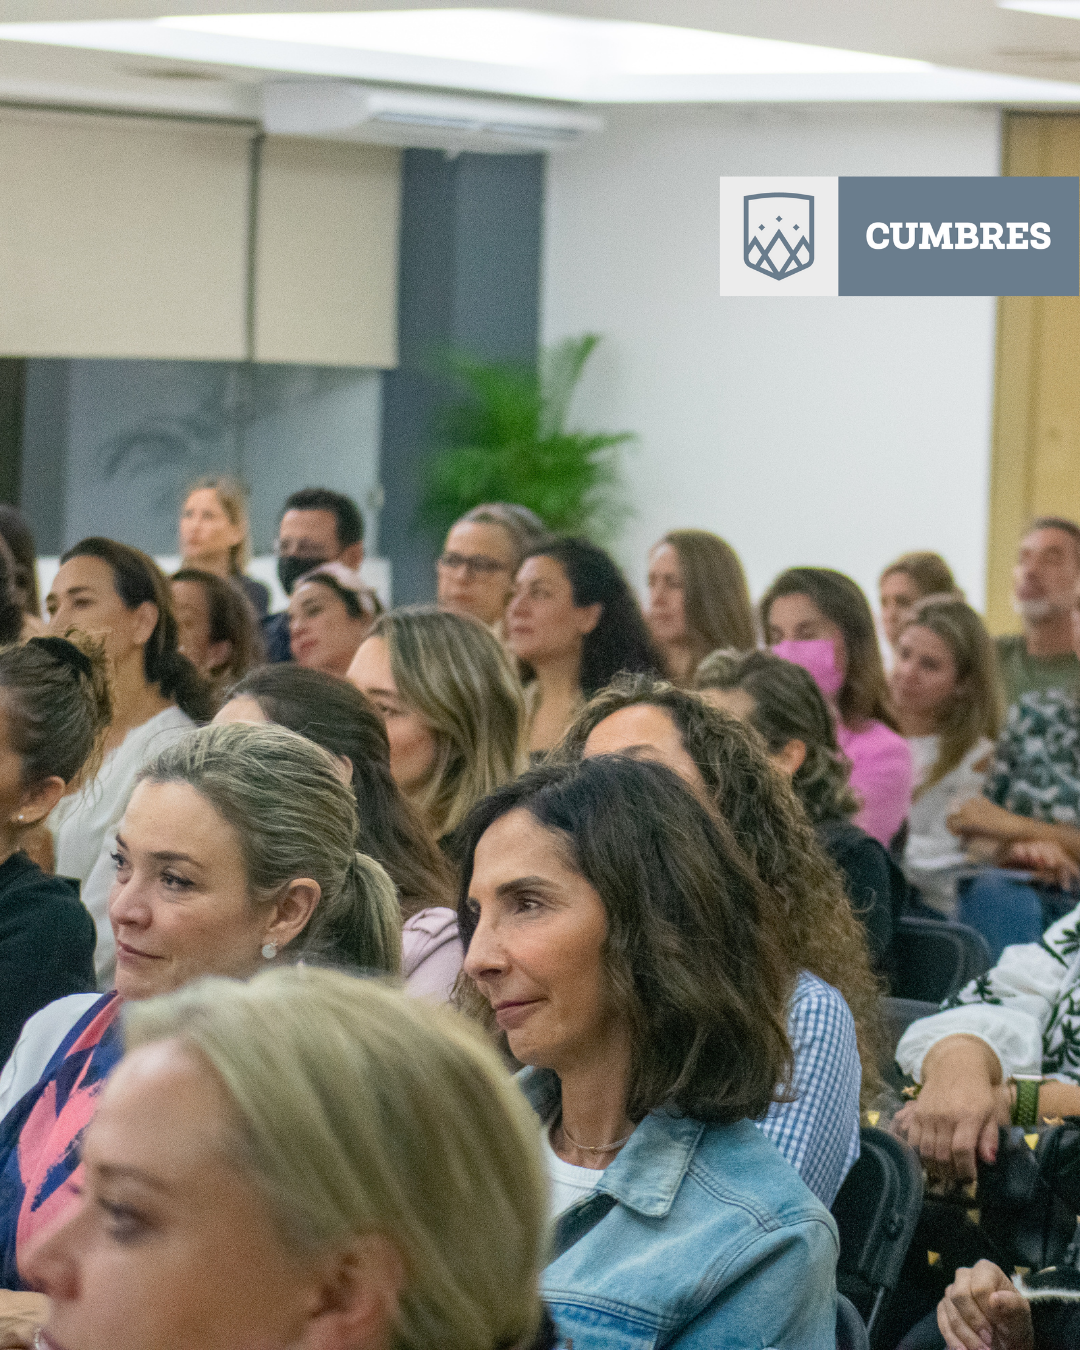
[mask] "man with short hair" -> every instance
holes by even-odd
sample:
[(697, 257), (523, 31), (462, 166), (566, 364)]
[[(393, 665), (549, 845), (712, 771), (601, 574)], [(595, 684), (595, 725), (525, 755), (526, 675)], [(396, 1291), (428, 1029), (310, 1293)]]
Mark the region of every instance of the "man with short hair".
[[(289, 596), (300, 577), (321, 564), (333, 561), (340, 562), (353, 571), (358, 571), (364, 559), (364, 527), (362, 515), (355, 502), (347, 496), (327, 488), (305, 488), (292, 494), (285, 502), (275, 546), (279, 581)], [(287, 610), (270, 616), (262, 622), (268, 662), (283, 662), (291, 659), (289, 640), (289, 617)]]
[(1014, 607), (1023, 620), (1024, 633), (997, 639), (999, 668), (1005, 692), (1006, 707), (1016, 703), (1022, 694), (1055, 690), (1073, 691), (1080, 683), (1080, 663), (1074, 651), (1071, 615), (1074, 594), (1080, 577), (1080, 525), (1061, 517), (1042, 517), (1034, 520), (1022, 539), (1013, 575)]

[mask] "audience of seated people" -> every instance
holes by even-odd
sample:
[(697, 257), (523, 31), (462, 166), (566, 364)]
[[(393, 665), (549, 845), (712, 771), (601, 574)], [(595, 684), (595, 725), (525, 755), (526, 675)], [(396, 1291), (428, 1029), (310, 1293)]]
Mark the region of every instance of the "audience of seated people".
[(645, 616), (653, 639), (661, 653), (667, 678), (680, 685), (688, 685), (700, 662), (707, 653), (722, 647), (747, 652), (756, 646), (755, 624), (748, 585), (738, 556), (728, 543), (709, 531), (695, 529), (669, 531), (650, 551), (648, 562), (648, 604)]
[(879, 600), (882, 631), (891, 652), (895, 654), (900, 633), (919, 601), (930, 596), (951, 595), (962, 599), (948, 564), (938, 554), (928, 551), (916, 551), (902, 555), (884, 569), (879, 577)]
[[(344, 494), (325, 488), (305, 488), (291, 494), (285, 502), (274, 546), (279, 582), (289, 597), (300, 578), (322, 564), (339, 561), (349, 572), (358, 572), (364, 559), (364, 524), (362, 514), (354, 501)], [(277, 662), (290, 660), (290, 614), (287, 609), (263, 620), (263, 633), (268, 661)]]
[(955, 803), (981, 793), (1002, 723), (1002, 700), (993, 643), (979, 615), (960, 598), (938, 595), (914, 604), (895, 644), (895, 662), (889, 681), (893, 711), (911, 750), (915, 773), (915, 788), (902, 860), (905, 873), (925, 901), (949, 918), (955, 913), (957, 877), (972, 861), (947, 823)]
[(887, 847), (903, 826), (911, 803), (913, 775), (910, 751), (897, 731), (889, 706), (887, 685), (871, 611), (859, 587), (849, 578), (830, 569), (803, 567), (786, 570), (772, 584), (760, 603), (761, 625), (766, 641), (775, 654), (805, 667), (815, 679), (834, 712), (839, 746), (852, 764), (850, 784), (861, 804), (854, 822)]
[(275, 723), (306, 737), (333, 755), (352, 788), (358, 810), (357, 850), (382, 864), (396, 887), (403, 923), (402, 973), (410, 992), (445, 1001), (449, 998), (461, 966), (462, 952), (458, 935), (453, 874), (449, 863), (393, 779), (386, 725), (373, 705), (348, 682), (286, 662), (259, 668), (232, 687), (214, 722)]
[(785, 1014), (795, 978), (766, 888), (729, 832), (666, 766), (602, 754), (578, 764), (539, 767), (485, 799), (463, 825), (459, 920), (466, 948), (464, 971), (526, 1069), (518, 1079), (542, 1126), (557, 1224), (542, 1289), (563, 1337), (580, 1348), (660, 1343), (685, 1350), (723, 1345), (834, 1349), (836, 1229), (826, 1209), (754, 1124), (792, 1073)]
[(221, 476), (201, 479), (190, 487), (181, 508), (179, 527), (182, 567), (210, 573), (237, 586), (247, 598), (257, 619), (266, 618), (269, 609), (270, 591), (264, 584), (245, 574), (252, 554), (246, 491), (237, 480)]
[[(1038, 942), (1045, 928), (1076, 905), (1080, 866), (1080, 688), (1025, 692), (1011, 707), (988, 769), (983, 794), (956, 804), (948, 817), (949, 828), (976, 848), (981, 846), (996, 866), (984, 868), (972, 881), (961, 885), (958, 917), (984, 934), (996, 959), (1010, 943)], [(1072, 628), (1075, 646), (1080, 650), (1080, 582), (1074, 593)]]
[(178, 646), (219, 698), (225, 687), (264, 661), (261, 630), (252, 607), (243, 592), (231, 581), (204, 570), (184, 567), (170, 577), (170, 592), (178, 628)]
[(795, 1056), (792, 1100), (773, 1102), (761, 1126), (819, 1199), (830, 1205), (859, 1153), (860, 1082), (869, 1101), (877, 1089), (878, 985), (871, 972), (865, 936), (846, 896), (841, 879), (816, 842), (810, 823), (782, 777), (771, 769), (758, 735), (698, 696), (647, 677), (630, 677), (597, 694), (576, 718), (558, 754), (571, 759), (615, 753), (661, 762), (678, 774), (717, 815), (765, 887), (763, 897), (795, 978), (788, 992), (787, 1025)]
[(27, 1284), (24, 1259), (29, 1243), (74, 1204), (73, 1178), (79, 1169), (78, 1140), (93, 1114), (102, 1080), (119, 1060), (122, 1047), (121, 1005), (178, 989), (204, 974), (246, 977), (266, 963), (305, 954), (358, 968), (395, 972), (400, 969), (400, 918), (393, 884), (379, 864), (355, 851), (358, 810), (332, 756), (297, 734), (274, 726), (228, 725), (192, 730), (143, 768), (113, 842), (116, 857), (108, 911), (117, 953), (114, 985), (107, 994), (73, 994), (46, 1006), (28, 1021), (0, 1077), (0, 1288), (19, 1289)]
[[(969, 1179), (1018, 1110), (1017, 1080), (1038, 1079), (1039, 1117), (1080, 1116), (1080, 938), (1080, 659), (1062, 648), (1062, 594), (1080, 594), (1080, 527), (1043, 517), (1025, 535), (1014, 584), (1025, 635), (994, 644), (937, 554), (905, 553), (881, 574), (882, 624), (895, 659), (887, 682), (868, 604), (849, 577), (810, 566), (782, 572), (760, 603), (762, 652), (738, 555), (706, 530), (672, 530), (649, 551), (647, 612), (603, 549), (548, 533), (532, 512), (505, 502), (477, 506), (451, 527), (438, 568), (438, 605), (382, 611), (360, 579), (364, 521), (348, 496), (312, 487), (287, 499), (276, 546), (289, 609), (257, 627), (244, 581), (248, 533), (243, 490), (217, 477), (189, 489), (180, 521), (185, 566), (169, 583), (146, 555), (110, 540), (88, 538), (64, 555), (48, 596), (49, 636), (34, 638), (34, 546), (20, 518), (1, 517), (0, 677), (0, 1345), (143, 1350), (166, 1324), (177, 1349), (241, 1343), (511, 1350), (606, 1350), (618, 1344), (834, 1346), (837, 1234), (827, 1210), (859, 1154), (860, 1106), (888, 1114), (881, 996), (896, 968), (895, 923), (902, 912), (958, 914), (990, 938), (996, 966), (902, 1036), (896, 1059), (920, 1090), (893, 1118), (935, 1179)], [(1038, 1311), (995, 1265), (956, 1270), (926, 1345), (1057, 1345)], [(125, 1269), (110, 1205), (198, 1241), (192, 1261)], [(116, 1167), (150, 1179), (111, 1201)], [(1000, 737), (1001, 679), (1013, 706)], [(167, 1171), (173, 1199), (148, 1199)], [(258, 1301), (229, 1297), (238, 1284), (264, 1292)]]
[(801, 667), (763, 651), (741, 654), (716, 651), (700, 663), (694, 685), (708, 702), (749, 723), (763, 738), (772, 764), (790, 783), (812, 824), (819, 843), (843, 874), (846, 892), (865, 929), (875, 970), (888, 977), (895, 974), (894, 940), (896, 921), (909, 903), (905, 880), (883, 846), (852, 822), (859, 805), (848, 784), (851, 765), (840, 753), (830, 712), (813, 678)]
[(1080, 681), (1080, 661), (1076, 656), (1071, 624), (1072, 601), (1080, 578), (1080, 525), (1060, 517), (1039, 517), (1031, 525), (1021, 541), (1013, 577), (1014, 607), (1022, 622), (1023, 634), (999, 637), (996, 644), (1007, 709), (1025, 694), (1074, 689)]
[(450, 528), (437, 564), (437, 601), (441, 608), (478, 619), (502, 637), (501, 624), (513, 590), (514, 577), (525, 558), (534, 548), (550, 540), (550, 532), (536, 514), (523, 506), (506, 503), (486, 503), (472, 508)]
[(507, 646), (517, 659), (526, 688), (528, 711), (528, 750), (534, 756), (548, 750), (558, 742), (582, 703), (620, 672), (659, 672), (663, 659), (652, 641), (638, 602), (621, 572), (605, 551), (584, 539), (562, 538), (536, 548), (522, 563), (515, 581), (513, 597), (506, 614)]

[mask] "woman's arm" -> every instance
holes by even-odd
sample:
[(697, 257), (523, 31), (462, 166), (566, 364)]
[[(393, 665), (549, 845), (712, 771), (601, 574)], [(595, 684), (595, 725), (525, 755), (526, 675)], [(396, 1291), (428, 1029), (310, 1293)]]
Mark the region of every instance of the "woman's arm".
[(977, 837), (991, 838), (1007, 845), (1027, 841), (1046, 841), (1058, 844), (1074, 861), (1080, 861), (1080, 829), (1070, 825), (1042, 821), (1012, 813), (984, 797), (978, 795), (962, 803), (947, 816), (948, 828), (961, 838)]
[(946, 1179), (970, 1180), (976, 1176), (976, 1158), (991, 1164), (996, 1159), (999, 1127), (1011, 1123), (1011, 1092), (1003, 1077), (1000, 1061), (986, 1042), (973, 1036), (955, 1035), (938, 1042), (927, 1052), (922, 1065), (923, 1088), (919, 1096), (897, 1113), (892, 1122), (893, 1133), (905, 1140), (919, 1153), (933, 1175)]

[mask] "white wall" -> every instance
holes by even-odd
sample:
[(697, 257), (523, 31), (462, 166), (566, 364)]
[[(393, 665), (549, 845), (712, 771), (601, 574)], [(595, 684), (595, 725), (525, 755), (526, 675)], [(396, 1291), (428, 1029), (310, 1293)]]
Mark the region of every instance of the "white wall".
[(848, 572), (870, 591), (883, 564), (910, 548), (936, 548), (949, 559), (973, 603), (982, 604), (989, 466), (995, 301), (989, 298), (723, 298), (718, 293), (718, 180), (721, 175), (991, 175), (999, 172), (999, 115), (995, 109), (902, 105), (718, 106), (625, 108), (610, 111), (607, 131), (577, 151), (549, 156), (543, 306), (544, 342), (592, 330), (605, 336), (582, 383), (571, 420), (589, 429), (635, 430), (641, 441), (623, 462), (636, 517), (623, 534), (619, 554), (636, 582), (643, 582), (647, 547), (665, 530), (680, 526), (708, 527), (727, 538), (742, 555), (755, 597), (788, 564), (828, 565)]

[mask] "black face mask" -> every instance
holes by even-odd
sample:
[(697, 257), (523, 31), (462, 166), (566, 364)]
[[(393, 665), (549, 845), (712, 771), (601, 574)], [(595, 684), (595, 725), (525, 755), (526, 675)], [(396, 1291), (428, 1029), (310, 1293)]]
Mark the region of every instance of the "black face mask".
[(299, 556), (282, 556), (278, 558), (277, 567), (278, 578), (287, 595), (291, 595), (299, 578), (314, 568), (326, 563), (327, 559), (321, 557)]

